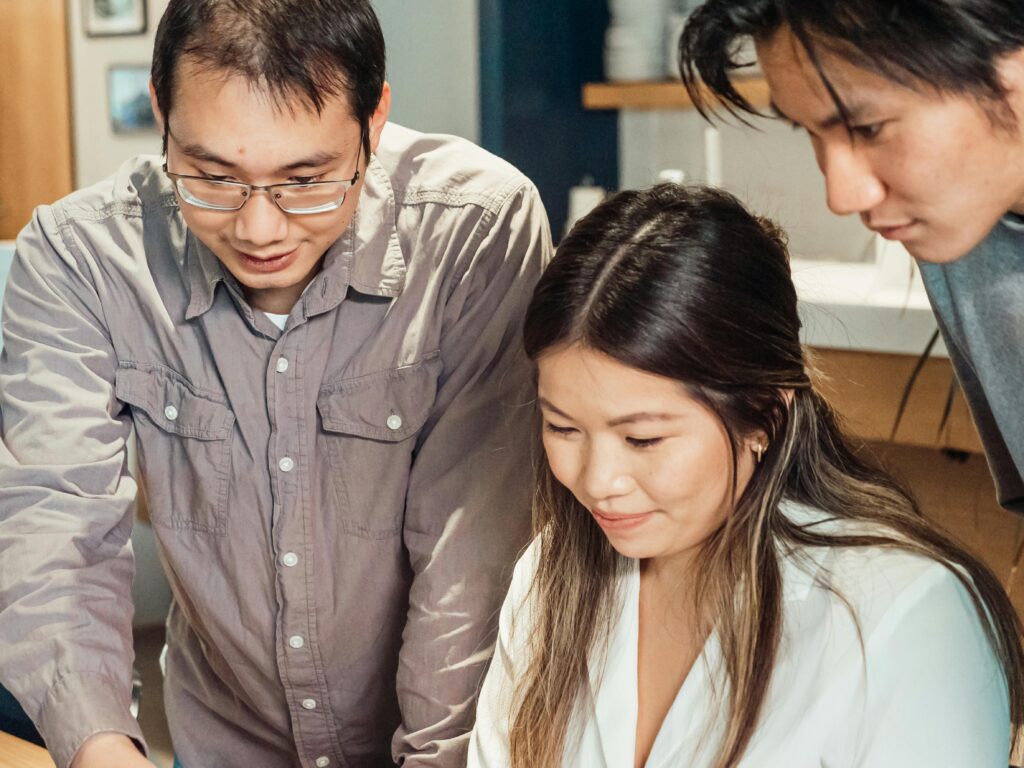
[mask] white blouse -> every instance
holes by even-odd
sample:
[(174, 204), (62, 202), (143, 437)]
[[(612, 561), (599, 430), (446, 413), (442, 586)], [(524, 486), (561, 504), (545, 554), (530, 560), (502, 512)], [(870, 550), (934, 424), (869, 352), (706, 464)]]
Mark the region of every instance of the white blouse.
[[(740, 763), (744, 768), (843, 768), (847, 766), (917, 768), (1007, 768), (1010, 729), (1007, 684), (966, 591), (949, 569), (928, 559), (904, 552), (874, 548), (825, 548), (783, 557), (783, 633), (775, 668), (758, 727)], [(639, 568), (635, 560), (619, 585), (620, 610), (602, 664), (592, 664), (589, 683), (574, 712), (562, 765), (584, 768), (631, 768), (634, 764), (637, 703)], [(501, 615), (497, 647), (481, 693), (469, 755), (469, 768), (496, 768), (509, 765), (508, 738), (512, 685), (526, 664), (531, 606), (523, 605), (536, 567), (538, 541), (534, 541), (518, 564)], [(679, 691), (661, 727), (645, 766), (711, 768), (722, 733), (722, 723), (712, 707), (714, 681), (721, 683), (719, 646), (713, 634)], [(792, 520), (800, 524), (826, 519), (822, 513), (788, 502), (781, 509)], [(824, 577), (853, 605), (860, 626), (863, 647), (847, 606), (821, 583)], [(842, 530), (847, 523), (829, 521), (828, 531)]]

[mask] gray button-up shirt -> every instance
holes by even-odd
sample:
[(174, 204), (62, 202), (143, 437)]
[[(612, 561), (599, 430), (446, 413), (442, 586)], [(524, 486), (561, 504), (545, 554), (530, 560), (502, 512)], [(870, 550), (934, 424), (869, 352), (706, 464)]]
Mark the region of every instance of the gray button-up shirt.
[(462, 765), (476, 693), (491, 652), (498, 608), (529, 526), (532, 375), (521, 349), (520, 325), (532, 288), (552, 249), (546, 219), (534, 187), (511, 166), (462, 140), (420, 134), (390, 125), (368, 169), (355, 222), (334, 246), (281, 329), (246, 302), (237, 282), (184, 226), (175, 198), (155, 158), (130, 161), (111, 179), (38, 211), (19, 239), (4, 302), (0, 400), (0, 680), (16, 694), (45, 737), (58, 765), (67, 765), (87, 736), (104, 730), (142, 737), (129, 713), (133, 560), (129, 540), (136, 485), (126, 469), (125, 444), (134, 425), (147, 501), (174, 596), (168, 627), (166, 706), (176, 752), (185, 766), (379, 766), (403, 759), (406, 766)]

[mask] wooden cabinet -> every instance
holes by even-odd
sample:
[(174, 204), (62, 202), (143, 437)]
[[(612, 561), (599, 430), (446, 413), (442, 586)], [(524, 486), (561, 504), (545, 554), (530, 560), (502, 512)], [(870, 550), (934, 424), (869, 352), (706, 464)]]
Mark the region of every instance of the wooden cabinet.
[(51, 202), (69, 193), (73, 186), (69, 64), (65, 0), (0, 0), (0, 240), (12, 239), (27, 222), (35, 206)]
[[(843, 418), (846, 428), (854, 435), (865, 440), (890, 442), (900, 445), (982, 453), (983, 448), (948, 358), (932, 357), (926, 361), (909, 392), (903, 414), (897, 427), (896, 418), (900, 403), (918, 360), (916, 356), (836, 349), (815, 349), (811, 365), (816, 371), (816, 385)], [(943, 418), (951, 391), (953, 396), (948, 416)]]

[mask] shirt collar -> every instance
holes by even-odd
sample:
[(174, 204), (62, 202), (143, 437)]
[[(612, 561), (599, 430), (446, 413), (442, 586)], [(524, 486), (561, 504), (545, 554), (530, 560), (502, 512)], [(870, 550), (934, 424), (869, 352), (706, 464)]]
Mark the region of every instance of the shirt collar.
[[(350, 287), (358, 292), (375, 296), (394, 297), (400, 295), (405, 285), (407, 262), (401, 246), (397, 228), (397, 205), (390, 177), (376, 156), (371, 156), (356, 213), (351, 224), (337, 241), (326, 251), (322, 268), (304, 292), (297, 305), (307, 317), (328, 311), (340, 303)], [(207, 312), (212, 307), (217, 283), (222, 282), (241, 299), (241, 288), (215, 255), (190, 230), (186, 242), (186, 254), (190, 283), (190, 303), (186, 312), (186, 319), (191, 319)]]

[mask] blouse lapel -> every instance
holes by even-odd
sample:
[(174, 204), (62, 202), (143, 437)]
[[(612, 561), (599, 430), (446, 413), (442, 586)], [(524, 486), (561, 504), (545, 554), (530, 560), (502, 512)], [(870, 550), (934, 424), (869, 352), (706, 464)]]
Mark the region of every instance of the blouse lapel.
[(610, 631), (606, 655), (595, 657), (590, 666), (590, 690), (594, 708), (594, 720), (606, 766), (629, 766), (633, 764), (635, 751), (635, 737), (638, 705), (637, 698), (639, 571), (638, 561), (631, 559), (629, 570), (621, 577), (618, 593), (618, 614)]

